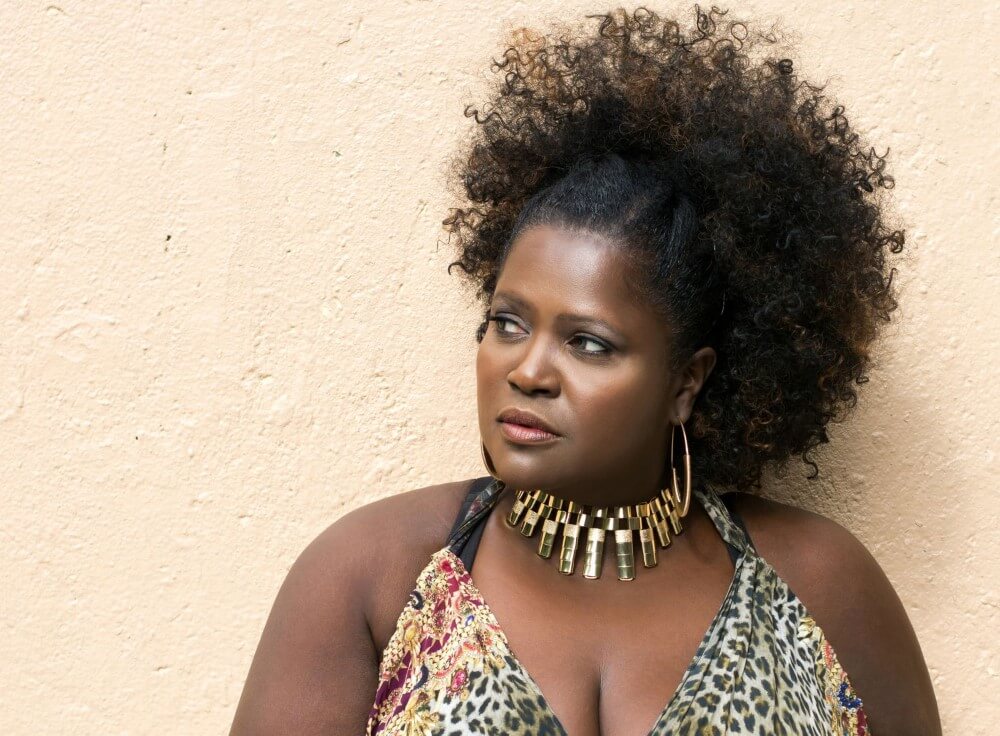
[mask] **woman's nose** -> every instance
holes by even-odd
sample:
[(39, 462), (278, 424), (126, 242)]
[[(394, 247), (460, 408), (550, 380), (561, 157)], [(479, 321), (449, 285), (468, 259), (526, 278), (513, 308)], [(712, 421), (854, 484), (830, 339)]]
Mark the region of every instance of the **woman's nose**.
[(559, 385), (558, 376), (552, 361), (551, 347), (546, 341), (538, 339), (534, 337), (524, 343), (525, 347), (518, 360), (508, 374), (508, 382), (520, 391), (527, 394), (542, 393), (557, 395), (559, 391)]

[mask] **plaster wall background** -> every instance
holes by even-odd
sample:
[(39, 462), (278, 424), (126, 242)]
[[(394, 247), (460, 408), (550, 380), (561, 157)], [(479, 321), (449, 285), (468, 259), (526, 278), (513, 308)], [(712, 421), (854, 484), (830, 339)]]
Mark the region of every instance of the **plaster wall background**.
[[(301, 548), (344, 512), (377, 498), (429, 484), (485, 474), (478, 455), (473, 368), (477, 307), (444, 270), (451, 256), (439, 225), (452, 201), (443, 194), (442, 163), (469, 124), (461, 108), (474, 97), (507, 25), (610, 8), (585, 2), (420, 1), (90, 3), (29, 1), (0, 7), (0, 159), (0, 577), (0, 731), (6, 734), (218, 733), (227, 731), (254, 649), (279, 584)], [(906, 224), (910, 260), (900, 272), (901, 307), (855, 416), (831, 430), (832, 443), (819, 454), (824, 480), (809, 484), (799, 468), (771, 486), (770, 494), (831, 515), (865, 541), (903, 598), (929, 663), (947, 733), (980, 734), (1000, 718), (1000, 693), (997, 478), (998, 254), (996, 60), (997, 14), (967, 0), (923, 4), (882, 0), (817, 3), (759, 0), (729, 7), (738, 15), (780, 17), (801, 35), (796, 67), (846, 105), (850, 122), (890, 155), (896, 211)]]

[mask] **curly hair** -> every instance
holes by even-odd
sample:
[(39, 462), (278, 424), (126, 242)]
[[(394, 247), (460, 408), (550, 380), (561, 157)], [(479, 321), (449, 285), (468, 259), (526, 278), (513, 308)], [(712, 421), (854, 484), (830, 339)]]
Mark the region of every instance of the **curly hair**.
[(717, 363), (693, 405), (689, 436), (695, 476), (711, 487), (756, 490), (766, 465), (783, 468), (792, 456), (801, 456), (816, 478), (819, 468), (809, 453), (827, 440), (827, 423), (842, 420), (858, 401), (855, 385), (867, 382), (873, 342), (897, 305), (888, 254), (903, 250), (904, 231), (890, 228), (881, 191), (893, 187), (885, 162), (849, 125), (842, 106), (830, 103), (820, 87), (799, 79), (790, 60), (767, 52), (780, 39), (773, 29), (753, 33), (746, 22), (725, 18), (729, 11), (695, 5), (691, 29), (645, 8), (598, 15), (596, 32), (564, 27), (549, 36), (525, 28), (515, 29), (501, 58), (493, 60), (494, 81), (482, 110), (469, 104), (464, 113), (477, 123), (469, 139), (448, 163), (452, 185), (468, 206), (450, 209), (442, 225), (457, 242), (457, 266), (487, 307), (475, 338), (483, 340), (489, 306), (505, 258), (518, 233), (533, 225), (550, 224), (602, 234), (633, 253), (643, 275), (635, 290), (663, 314), (672, 334), (677, 369), (703, 344), (716, 349)]

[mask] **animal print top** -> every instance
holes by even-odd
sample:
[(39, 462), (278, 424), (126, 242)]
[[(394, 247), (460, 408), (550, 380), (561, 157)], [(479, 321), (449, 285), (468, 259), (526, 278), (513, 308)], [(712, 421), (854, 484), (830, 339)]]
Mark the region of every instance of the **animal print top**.
[[(820, 628), (796, 596), (755, 549), (738, 515), (713, 491), (695, 488), (692, 495), (701, 503), (729, 548), (735, 570), (728, 592), (675, 691), (647, 736), (684, 736), (697, 734), (871, 736), (862, 704)], [(365, 736), (538, 735), (567, 736), (534, 680), (510, 649), (506, 637), (468, 573), (486, 519), (504, 487), (487, 476), (473, 482), (445, 547), (433, 554), (417, 580), (381, 658), (379, 681)]]

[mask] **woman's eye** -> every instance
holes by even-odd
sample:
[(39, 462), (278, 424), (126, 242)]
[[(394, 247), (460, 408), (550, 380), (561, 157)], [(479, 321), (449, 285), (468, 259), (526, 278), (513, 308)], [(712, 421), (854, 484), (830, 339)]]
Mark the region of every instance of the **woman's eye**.
[(515, 325), (517, 324), (514, 321), (508, 318), (498, 315), (496, 315), (489, 318), (489, 321), (495, 322), (497, 326), (497, 330), (502, 333), (510, 334), (510, 331), (504, 328), (502, 324), (509, 323)]
[(601, 342), (584, 335), (578, 335), (573, 339), (581, 341), (584, 345), (588, 343), (593, 346), (596, 346), (596, 349), (590, 348), (583, 349), (582, 352), (594, 355), (602, 355), (611, 351)]

